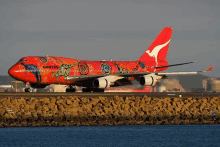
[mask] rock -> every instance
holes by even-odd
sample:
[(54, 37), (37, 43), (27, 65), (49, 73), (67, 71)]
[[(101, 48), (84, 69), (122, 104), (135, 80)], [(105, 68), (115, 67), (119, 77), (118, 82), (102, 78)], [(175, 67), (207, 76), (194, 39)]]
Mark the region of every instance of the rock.
[(67, 105), (71, 105), (72, 103), (71, 99), (67, 99), (66, 102)]
[[(27, 98), (28, 97), (18, 99), (12, 98), (4, 98), (0, 99), (0, 116), (2, 116), (2, 120), (5, 124), (0, 125), (0, 126), (54, 126), (97, 125), (147, 125), (178, 124), (199, 124), (206, 123), (215, 124), (220, 122), (216, 119), (220, 117), (220, 101), (219, 97), (198, 99), (191, 98), (151, 98), (146, 96), (140, 97), (120, 97), (116, 96), (107, 98), (106, 97), (90, 98), (85, 97), (81, 98), (76, 96), (66, 97), (46, 97), (39, 99), (31, 97)], [(212, 117), (212, 113), (216, 113), (215, 117)], [(14, 121), (15, 118), (18, 122)]]
[(43, 98), (39, 99), (39, 103), (40, 101), (42, 105), (46, 105), (50, 104), (50, 99), (45, 97), (46, 98)]
[(0, 116), (3, 116), (4, 115), (6, 111), (4, 107), (0, 107)]
[(42, 107), (42, 111), (46, 112), (50, 110), (49, 109), (47, 105), (43, 105)]
[(65, 105), (64, 99), (60, 98), (62, 99), (57, 99), (56, 104), (59, 105)]
[(64, 106), (62, 105), (58, 105), (58, 110), (62, 112), (64, 111)]

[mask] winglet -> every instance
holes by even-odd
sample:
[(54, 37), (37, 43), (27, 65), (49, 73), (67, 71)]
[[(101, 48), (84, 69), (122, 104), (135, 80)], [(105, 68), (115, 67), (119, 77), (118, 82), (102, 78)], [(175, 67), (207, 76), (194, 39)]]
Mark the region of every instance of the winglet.
[(212, 66), (207, 69), (202, 72), (211, 72), (211, 70), (215, 67), (213, 66)]

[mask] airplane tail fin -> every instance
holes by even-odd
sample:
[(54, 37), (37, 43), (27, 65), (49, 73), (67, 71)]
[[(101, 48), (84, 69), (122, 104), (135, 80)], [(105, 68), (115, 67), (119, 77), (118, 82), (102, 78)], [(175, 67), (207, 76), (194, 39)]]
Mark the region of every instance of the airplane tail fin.
[(139, 61), (153, 61), (157, 62), (159, 60), (166, 60), (167, 53), (169, 48), (169, 44), (171, 39), (172, 33), (172, 27), (165, 27), (159, 34), (156, 38), (144, 53), (138, 60)]

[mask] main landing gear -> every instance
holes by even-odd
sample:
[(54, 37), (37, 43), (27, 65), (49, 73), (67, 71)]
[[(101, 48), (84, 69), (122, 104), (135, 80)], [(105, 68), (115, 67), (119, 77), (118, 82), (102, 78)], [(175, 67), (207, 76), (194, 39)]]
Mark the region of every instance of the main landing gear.
[[(82, 88), (82, 92), (104, 92), (104, 89), (94, 88)], [(71, 84), (69, 88), (66, 88), (66, 92), (76, 92), (76, 88), (73, 88)]]
[(94, 88), (84, 88), (83, 87), (82, 92), (104, 92), (104, 89)]
[(75, 92), (77, 90), (70, 85), (70, 88), (66, 88), (66, 92)]
[(88, 88), (82, 88), (82, 92), (90, 92), (92, 91)]

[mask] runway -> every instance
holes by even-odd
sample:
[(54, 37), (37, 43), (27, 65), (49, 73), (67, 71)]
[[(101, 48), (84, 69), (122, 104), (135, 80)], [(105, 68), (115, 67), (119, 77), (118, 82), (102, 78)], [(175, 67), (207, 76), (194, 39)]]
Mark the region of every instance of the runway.
[(144, 96), (153, 97), (157, 97), (161, 98), (166, 97), (191, 97), (195, 98), (212, 97), (219, 97), (220, 95), (220, 93), (216, 93), (198, 92), (171, 92), (167, 93), (163, 92), (159, 93), (155, 92), (114, 92), (96, 93), (97, 92), (91, 93), (85, 93), (79, 92), (71, 93), (55, 92), (51, 93), (47, 92), (43, 93), (30, 93), (18, 92), (15, 92), (11, 93), (0, 93), (0, 98), (7, 97), (47, 97), (66, 96), (70, 96), (89, 97), (97, 97), (101, 96), (106, 97), (112, 97), (116, 96), (125, 97), (130, 97), (135, 96), (135, 97), (139, 96), (140, 97)]

